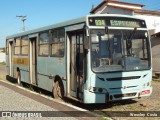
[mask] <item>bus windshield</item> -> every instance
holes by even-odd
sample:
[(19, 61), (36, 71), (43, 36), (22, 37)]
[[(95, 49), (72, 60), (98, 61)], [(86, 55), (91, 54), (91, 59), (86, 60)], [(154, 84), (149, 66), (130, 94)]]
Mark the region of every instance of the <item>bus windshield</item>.
[(108, 34), (107, 32), (106, 34), (104, 30), (91, 30), (91, 52), (92, 70), (95, 72), (105, 72), (124, 71), (129, 71), (142, 70), (149, 69), (150, 67), (150, 51), (148, 35), (147, 31), (137, 30), (138, 29), (132, 30), (119, 30), (115, 29), (113, 30), (108, 30)]

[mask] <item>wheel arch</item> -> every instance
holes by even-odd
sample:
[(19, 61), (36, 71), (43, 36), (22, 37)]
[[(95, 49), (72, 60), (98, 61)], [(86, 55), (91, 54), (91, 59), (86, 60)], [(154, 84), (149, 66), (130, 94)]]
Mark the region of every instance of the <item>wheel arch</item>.
[(58, 81), (61, 87), (62, 87), (63, 94), (65, 97), (65, 89), (64, 91), (65, 87), (64, 89), (64, 84), (60, 76), (58, 75), (57, 75), (53, 78), (52, 83), (52, 91), (54, 91), (54, 88), (57, 81)]
[(16, 69), (16, 78), (20, 77), (20, 68), (18, 66)]
[(16, 69), (16, 76), (17, 82), (21, 87), (22, 83), (21, 80), (21, 75), (20, 68), (18, 66)]

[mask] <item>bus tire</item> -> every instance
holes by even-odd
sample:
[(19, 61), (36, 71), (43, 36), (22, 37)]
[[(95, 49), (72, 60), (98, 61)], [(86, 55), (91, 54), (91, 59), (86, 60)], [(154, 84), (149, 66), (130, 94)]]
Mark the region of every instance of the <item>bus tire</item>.
[(62, 99), (63, 101), (64, 97), (64, 89), (63, 84), (61, 80), (57, 80), (54, 85), (53, 91), (53, 95), (55, 99)]

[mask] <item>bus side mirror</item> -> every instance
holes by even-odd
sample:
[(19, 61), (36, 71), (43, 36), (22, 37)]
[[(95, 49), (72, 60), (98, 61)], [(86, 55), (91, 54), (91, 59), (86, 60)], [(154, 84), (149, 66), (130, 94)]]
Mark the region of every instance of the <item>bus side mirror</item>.
[(89, 42), (89, 38), (90, 37), (86, 36), (84, 38), (84, 49), (89, 49), (89, 45), (90, 47)]

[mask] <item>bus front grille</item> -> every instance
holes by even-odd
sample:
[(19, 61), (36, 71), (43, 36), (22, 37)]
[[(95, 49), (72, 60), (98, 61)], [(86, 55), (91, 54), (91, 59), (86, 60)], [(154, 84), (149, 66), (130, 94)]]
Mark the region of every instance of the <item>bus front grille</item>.
[(135, 96), (137, 94), (135, 93), (128, 93), (126, 94), (120, 94), (114, 95), (114, 98), (119, 98), (128, 97)]
[(132, 76), (128, 77), (122, 77), (112, 78), (108, 78), (105, 80), (110, 81), (114, 81), (127, 80), (139, 79), (141, 76)]
[(126, 86), (125, 87), (121, 87), (111, 88), (108, 89), (112, 90), (117, 90), (122, 89), (133, 88), (131, 89), (135, 88), (134, 89), (139, 86)]

